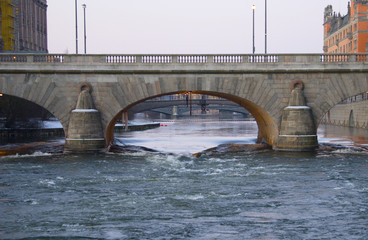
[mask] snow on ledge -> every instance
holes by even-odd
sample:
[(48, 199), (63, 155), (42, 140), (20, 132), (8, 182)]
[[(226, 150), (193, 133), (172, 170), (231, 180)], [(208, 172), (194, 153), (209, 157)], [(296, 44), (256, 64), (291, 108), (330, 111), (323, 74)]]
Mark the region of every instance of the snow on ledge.
[(290, 106), (286, 107), (286, 109), (310, 109), (310, 107), (308, 106)]
[(279, 137), (317, 137), (317, 135), (279, 135)]
[(103, 141), (106, 139), (102, 138), (90, 138), (80, 139), (66, 138), (66, 140), (71, 141)]
[(98, 112), (98, 110), (96, 109), (76, 109), (72, 110), (72, 112)]

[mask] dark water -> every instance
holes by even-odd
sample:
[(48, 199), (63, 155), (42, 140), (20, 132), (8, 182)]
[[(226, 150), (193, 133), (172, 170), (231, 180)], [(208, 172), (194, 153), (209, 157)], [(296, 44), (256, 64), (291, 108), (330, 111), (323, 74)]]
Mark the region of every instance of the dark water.
[[(42, 239), (81, 239), (85, 238), (108, 239), (368, 239), (368, 154), (351, 150), (311, 153), (281, 153), (269, 151), (227, 154), (217, 157), (203, 157), (197, 158), (190, 154), (234, 139), (238, 142), (251, 143), (255, 138), (254, 124), (234, 123), (191, 123), (190, 128), (182, 122), (169, 124), (161, 128), (144, 132), (128, 133), (120, 140), (121, 144), (136, 144), (164, 151), (173, 149), (174, 154), (154, 153), (91, 155), (34, 154), (23, 156), (1, 157), (0, 165), (0, 239), (20, 239), (25, 238)], [(320, 141), (335, 141), (337, 137), (330, 136), (323, 128)]]

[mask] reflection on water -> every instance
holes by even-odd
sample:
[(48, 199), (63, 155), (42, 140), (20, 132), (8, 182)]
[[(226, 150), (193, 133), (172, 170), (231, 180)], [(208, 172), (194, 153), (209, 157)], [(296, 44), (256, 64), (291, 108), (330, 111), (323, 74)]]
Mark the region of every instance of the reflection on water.
[(128, 132), (115, 136), (117, 139), (116, 143), (126, 145), (138, 145), (164, 152), (179, 153), (196, 153), (212, 147), (227, 143), (232, 143), (249, 144), (256, 143), (257, 134), (258, 130), (256, 122), (252, 121), (206, 121), (202, 122), (198, 121), (182, 120), (171, 122), (166, 122), (162, 123), (160, 128), (153, 129), (142, 132)]
[[(202, 122), (186, 120), (180, 120), (182, 121), (166, 122), (162, 123), (160, 128), (150, 130), (142, 132), (127, 132), (115, 136), (117, 145), (135, 145), (142, 146), (163, 152), (180, 153), (196, 153), (219, 145), (228, 143), (245, 144), (252, 144), (256, 143), (258, 127), (255, 121), (208, 121)], [(319, 143), (326, 143), (337, 144), (347, 146), (357, 146), (368, 147), (368, 130), (345, 127), (341, 127), (329, 125), (321, 125), (317, 131)]]
[(327, 143), (325, 142), (349, 146), (360, 146), (367, 147), (368, 145), (368, 130), (364, 129), (347, 127), (342, 127), (330, 125), (321, 125), (318, 129), (319, 144), (320, 143)]
[[(233, 143), (238, 144), (252, 144), (256, 143), (258, 128), (255, 121), (212, 121), (208, 120), (202, 121), (186, 119), (168, 122), (162, 122), (161, 127), (144, 131), (137, 131), (118, 133), (115, 134), (115, 144), (122, 146), (133, 145), (140, 146), (156, 150), (156, 151), (169, 153), (194, 154), (217, 146), (221, 144)], [(318, 139), (319, 143), (326, 143), (337, 144), (347, 146), (360, 146), (368, 148), (368, 130), (353, 128), (328, 125), (321, 125), (318, 130)], [(0, 145), (0, 156), (20, 154), (31, 154), (35, 152), (41, 152), (54, 154), (63, 152), (64, 139), (51, 139), (48, 141), (32, 141), (24, 139), (26, 141), (18, 143), (14, 142)]]

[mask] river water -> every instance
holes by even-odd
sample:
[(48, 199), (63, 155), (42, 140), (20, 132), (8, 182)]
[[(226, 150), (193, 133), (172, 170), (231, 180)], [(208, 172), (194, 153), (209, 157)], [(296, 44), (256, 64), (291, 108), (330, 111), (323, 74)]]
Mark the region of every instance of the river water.
[[(226, 153), (214, 156), (194, 157), (194, 153), (225, 143), (254, 143), (256, 138), (256, 126), (254, 122), (212, 122), (179, 121), (164, 123), (160, 128), (141, 132), (128, 132), (116, 137), (119, 145), (138, 145), (161, 151), (157, 153), (145, 152), (77, 155), (73, 154), (54, 154), (38, 152), (21, 156), (0, 157), (0, 239), (286, 239), (368, 239), (368, 154), (349, 147), (333, 151), (320, 151), (312, 153), (286, 153), (264, 150), (256, 152)], [(366, 144), (364, 136), (368, 136), (366, 131), (357, 131), (353, 138), (347, 136), (352, 133), (338, 128), (324, 127), (319, 130), (319, 141), (323, 143), (337, 143), (347, 145)]]

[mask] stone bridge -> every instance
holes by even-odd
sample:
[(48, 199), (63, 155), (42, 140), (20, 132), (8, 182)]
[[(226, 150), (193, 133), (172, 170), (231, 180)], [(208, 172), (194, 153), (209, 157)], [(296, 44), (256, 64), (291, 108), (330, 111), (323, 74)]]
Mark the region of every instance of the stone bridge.
[(256, 119), (259, 129), (258, 140), (267, 142), (276, 149), (287, 150), (310, 150), (317, 146), (316, 130), (323, 116), (327, 111), (346, 98), (368, 91), (368, 71), (367, 58), (365, 54), (342, 55), (309, 54), (251, 55), (41, 55), (8, 55), (0, 54), (0, 93), (22, 98), (42, 106), (60, 120), (66, 135), (66, 150), (92, 150), (106, 148), (113, 140), (113, 128), (119, 116), (137, 104), (152, 98), (172, 94), (181, 94), (189, 91), (196, 94), (206, 94), (228, 99), (246, 108)]

